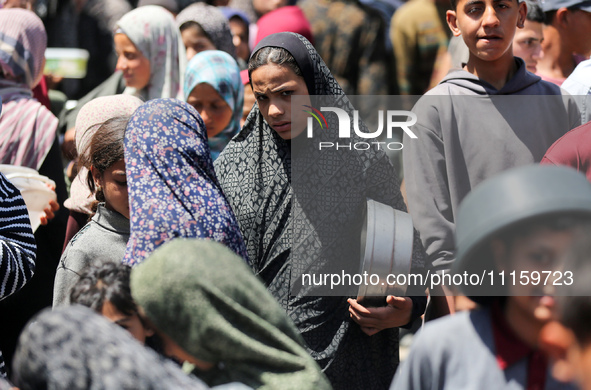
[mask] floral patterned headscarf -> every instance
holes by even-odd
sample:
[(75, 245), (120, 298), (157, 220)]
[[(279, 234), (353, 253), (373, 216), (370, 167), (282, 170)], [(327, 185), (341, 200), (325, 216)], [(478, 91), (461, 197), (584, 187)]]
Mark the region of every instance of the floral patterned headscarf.
[(141, 91), (136, 91), (132, 88), (127, 88), (123, 93), (128, 94), (135, 94), (147, 100), (172, 97), (182, 99), (181, 89), (183, 82), (186, 63), (186, 51), (178, 28), (171, 13), (159, 6), (144, 6), (133, 10), (125, 15), (118, 21), (116, 33), (122, 33), (126, 35), (149, 61), (151, 73), (148, 86)]
[(130, 227), (131, 233), (123, 263), (131, 265), (139, 264), (159, 246), (177, 237), (209, 239), (223, 243), (247, 261), (247, 252), (235, 217), (218, 183), (211, 158), (204, 124), (197, 111), (186, 103), (173, 99), (156, 99), (143, 104), (132, 116), (125, 133), (125, 155), (130, 211)]

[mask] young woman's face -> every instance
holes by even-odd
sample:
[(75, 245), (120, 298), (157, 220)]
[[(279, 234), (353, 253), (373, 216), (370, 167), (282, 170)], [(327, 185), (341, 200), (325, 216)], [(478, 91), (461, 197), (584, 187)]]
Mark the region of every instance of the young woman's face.
[(122, 71), (127, 86), (140, 90), (144, 88), (149, 84), (151, 73), (150, 62), (125, 34), (119, 33), (114, 36), (115, 48), (118, 58), (116, 69)]
[[(292, 123), (291, 106), (291, 99), (292, 95), (298, 95), (309, 96), (308, 90), (305, 81), (303, 77), (297, 75), (290, 67), (285, 65), (268, 64), (260, 67), (251, 72), (251, 80), (253, 91), (261, 112), (265, 120), (276, 133), (283, 139), (292, 139), (297, 137), (306, 129), (307, 121), (307, 117), (303, 115), (295, 115)], [(311, 105), (309, 97), (304, 104)]]
[(248, 61), (250, 53), (248, 42), (248, 31), (249, 27), (243, 20), (238, 17), (234, 17), (229, 20), (230, 27), (233, 38), (233, 43), (236, 49), (236, 53), (237, 57), (241, 58), (246, 61)]
[(513, 42), (513, 52), (514, 56), (522, 58), (526, 65), (527, 70), (533, 73), (537, 72), (536, 65), (542, 54), (543, 29), (543, 25), (542, 23), (526, 20), (523, 29), (518, 29), (515, 34)]
[(210, 39), (206, 37), (200, 29), (197, 26), (193, 25), (185, 28), (181, 31), (181, 36), (184, 44), (186, 48), (186, 54), (187, 60), (191, 59), (198, 53), (208, 50), (216, 50), (216, 47)]
[(112, 322), (122, 327), (132, 334), (132, 336), (142, 344), (144, 344), (147, 337), (154, 335), (154, 331), (151, 329), (146, 329), (140, 319), (137, 313), (130, 315), (125, 314), (119, 311), (109, 300), (105, 301), (101, 310), (101, 314)]
[(91, 167), (96, 186), (101, 186), (106, 200), (105, 206), (109, 209), (119, 213), (128, 219), (130, 218), (129, 203), (128, 197), (127, 182), (124, 159), (122, 159), (110, 166), (101, 176), (101, 173), (93, 167)]
[(525, 2), (519, 3), (515, 0), (482, 0), (478, 1), (464, 0), (458, 0), (456, 9), (447, 11), (447, 22), (455, 36), (462, 36), (470, 51), (470, 61), (495, 61), (502, 58), (513, 57), (511, 47), (516, 28), (523, 25), (527, 12)]
[(208, 137), (211, 138), (222, 132), (229, 124), (232, 118), (233, 113), (231, 108), (227, 103), (211, 85), (207, 83), (199, 83), (193, 90), (187, 98), (187, 103), (193, 106), (198, 111), (202, 118), (206, 127)]

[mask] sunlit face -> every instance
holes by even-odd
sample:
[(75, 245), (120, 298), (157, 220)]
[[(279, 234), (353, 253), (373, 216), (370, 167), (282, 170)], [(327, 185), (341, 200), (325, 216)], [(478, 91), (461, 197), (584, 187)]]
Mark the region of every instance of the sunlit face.
[(149, 84), (151, 73), (150, 62), (125, 34), (119, 33), (114, 36), (115, 48), (118, 58), (116, 69), (122, 71), (127, 86), (140, 90), (144, 88)]
[(153, 335), (154, 331), (150, 329), (146, 329), (142, 323), (137, 313), (134, 313), (130, 315), (125, 314), (119, 311), (109, 300), (105, 301), (101, 310), (101, 314), (112, 322), (122, 327), (132, 334), (132, 336), (142, 344), (145, 344), (146, 338)]
[(494, 61), (507, 56), (513, 57), (511, 48), (516, 28), (523, 25), (526, 15), (526, 6), (524, 2), (518, 4), (516, 0), (458, 0), (456, 10), (447, 11), (447, 22), (455, 36), (462, 36), (470, 51), (471, 59), (487, 61)]
[(199, 83), (193, 90), (187, 98), (187, 103), (193, 106), (198, 111), (202, 118), (206, 127), (208, 138), (213, 137), (220, 133), (229, 125), (233, 115), (232, 110), (228, 104), (210, 84), (206, 83)]
[(276, 9), (280, 8), (287, 5), (287, 0), (252, 0), (252, 4), (255, 11), (261, 16)]
[(238, 17), (232, 17), (229, 21), (231, 31), (233, 38), (233, 43), (236, 49), (236, 55), (246, 61), (248, 61), (250, 53), (248, 42), (248, 30), (249, 26), (241, 19)]
[[(506, 279), (508, 288), (508, 304), (514, 305), (525, 317), (540, 323), (545, 323), (553, 318), (554, 302), (552, 286), (555, 277), (554, 272), (560, 267), (560, 260), (572, 242), (574, 235), (573, 230), (555, 230), (545, 227), (541, 227), (526, 235), (515, 239), (509, 249), (504, 244), (496, 239), (493, 243), (493, 252), (496, 258), (495, 262), (501, 269), (505, 270), (505, 276), (515, 271), (515, 285), (512, 278)], [(528, 280), (524, 279), (521, 275), (527, 275)], [(545, 280), (549, 274), (549, 283)]]
[(105, 206), (109, 209), (115, 211), (129, 219), (130, 215), (128, 196), (127, 182), (124, 159), (122, 159), (112, 165), (102, 174), (94, 167), (91, 168), (94, 180), (96, 185), (102, 187), (105, 198)]
[(194, 25), (184, 28), (181, 32), (181, 36), (184, 44), (186, 48), (186, 53), (187, 61), (194, 57), (197, 53), (208, 50), (216, 50), (216, 47), (211, 40), (204, 35), (200, 28)]
[(524, 28), (516, 31), (513, 43), (513, 55), (522, 58), (525, 62), (527, 70), (535, 74), (537, 63), (542, 54), (543, 29), (543, 25), (542, 23), (526, 20)]
[[(258, 68), (251, 72), (251, 81), (254, 94), (260, 110), (265, 120), (274, 131), (282, 138), (286, 140), (296, 138), (306, 129), (307, 119), (306, 115), (296, 115), (292, 124), (291, 105), (291, 99), (292, 95), (296, 95), (309, 96), (307, 87), (304, 78), (295, 74), (293, 70), (285, 65), (268, 64)], [(310, 105), (310, 99), (308, 98), (305, 104)]]

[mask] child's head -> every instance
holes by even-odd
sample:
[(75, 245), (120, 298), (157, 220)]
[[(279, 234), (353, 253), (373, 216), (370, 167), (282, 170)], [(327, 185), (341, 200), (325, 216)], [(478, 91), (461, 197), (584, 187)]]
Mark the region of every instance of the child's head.
[(504, 57), (513, 57), (512, 51), (510, 50), (517, 27), (523, 28), (526, 17), (526, 4), (517, 0), (452, 0), (452, 10), (447, 11), (447, 22), (454, 36), (462, 36), (470, 52), (470, 61), (495, 61)]
[(194, 55), (207, 50), (216, 50), (216, 47), (209, 36), (197, 22), (190, 21), (183, 24), (180, 29), (183, 42), (187, 51), (187, 58), (188, 60), (192, 59)]
[[(480, 285), (473, 286), (465, 284), (460, 287), (463, 293), (481, 303), (489, 304), (494, 300), (479, 295), (504, 296), (532, 319), (545, 322), (550, 316), (554, 300), (550, 297), (554, 292), (551, 288), (556, 277), (554, 273), (560, 266), (559, 259), (571, 244), (577, 228), (591, 220), (591, 185), (584, 176), (572, 169), (564, 167), (531, 165), (506, 171), (480, 184), (465, 198), (460, 206), (456, 223), (457, 259), (453, 266), (454, 273), (482, 276), (483, 272), (487, 275)], [(499, 276), (504, 271), (504, 280)]]
[(543, 24), (545, 19), (543, 10), (539, 4), (534, 0), (526, 0), (527, 8), (527, 14), (524, 28), (517, 30), (513, 41), (513, 56), (522, 58), (525, 62), (527, 70), (535, 74), (538, 60), (542, 56)]
[(591, 34), (591, 2), (583, 0), (545, 0), (542, 7), (545, 14), (545, 24), (552, 27), (546, 34), (549, 34), (549, 41), (553, 41), (555, 45), (564, 46), (565, 51), (571, 51), (577, 54), (588, 56), (591, 49), (591, 41), (589, 37)]
[(179, 27), (183, 42), (186, 49), (186, 55), (188, 60), (198, 53), (208, 50), (220, 50), (225, 52), (234, 57), (236, 52), (228, 20), (219, 8), (200, 2), (196, 2), (183, 9), (176, 18), (176, 22)]
[(210, 50), (195, 55), (189, 62), (187, 66), (183, 91), (187, 102), (198, 111), (205, 125), (210, 144), (212, 143), (212, 138), (221, 134), (229, 139), (239, 131), (239, 125), (244, 96), (244, 90), (240, 76), (240, 70), (234, 58), (226, 52), (215, 50)]
[[(561, 258), (572, 244), (577, 229), (590, 220), (589, 216), (561, 212), (531, 218), (508, 227), (489, 240), (484, 250), (492, 255), (490, 269), (498, 273), (504, 271), (507, 276), (506, 288), (503, 295), (507, 296), (506, 301), (521, 314), (535, 322), (544, 323), (552, 318), (554, 310), (553, 288), (552, 283), (559, 277), (554, 272), (561, 272)], [(557, 282), (567, 282), (568, 277), (566, 276)], [(515, 283), (513, 283), (511, 272), (515, 272)], [(550, 283), (545, 282), (547, 276)]]
[(87, 182), (89, 188), (99, 202), (105, 202), (105, 206), (109, 209), (117, 212), (129, 219), (129, 207), (124, 156), (124, 142), (125, 130), (129, 117), (115, 117), (104, 122), (92, 137), (87, 147), (87, 151), (81, 155), (80, 164), (89, 170)]
[(98, 266), (90, 266), (82, 273), (79, 280), (71, 291), (70, 300), (72, 304), (79, 304), (89, 307), (130, 332), (140, 343), (145, 344), (161, 352), (160, 342), (153, 338), (155, 332), (144, 323), (138, 313), (138, 309), (131, 295), (130, 286), (130, 267), (120, 264), (108, 262)]

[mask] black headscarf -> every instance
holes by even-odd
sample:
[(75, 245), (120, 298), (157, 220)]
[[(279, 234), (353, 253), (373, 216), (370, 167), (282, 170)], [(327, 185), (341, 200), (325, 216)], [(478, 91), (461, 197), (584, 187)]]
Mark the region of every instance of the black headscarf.
[[(296, 297), (290, 289), (304, 272), (321, 272), (329, 264), (329, 259), (354, 258), (358, 263), (345, 265), (355, 273), (359, 264), (358, 255), (351, 255), (359, 252), (359, 234), (352, 238), (350, 226), (358, 223), (367, 197), (401, 210), (406, 210), (399, 188), (400, 184), (394, 169), (383, 151), (319, 151), (302, 136), (288, 142), (279, 137), (266, 122), (255, 103), (242, 130), (228, 145), (215, 163), (220, 184), (237, 217), (254, 270), (264, 281), (270, 291), (285, 309), (302, 334), (310, 352), (324, 370), (335, 388), (388, 388), (398, 363), (398, 329), (387, 329), (369, 338), (349, 317), (347, 297), (309, 296), (314, 290), (303, 288)], [(261, 48), (270, 46), (284, 48), (292, 54), (301, 70), (310, 94), (334, 96), (333, 106), (352, 112), (352, 105), (312, 45), (303, 36), (293, 33), (277, 33), (264, 38), (253, 51), (253, 55)], [(424, 268), (424, 254), (419, 238), (415, 233), (415, 249), (412, 263), (415, 270)], [(327, 115), (328, 129), (338, 129), (338, 121), (335, 115)], [(417, 306), (425, 305), (413, 300)], [(336, 135), (327, 133), (329, 138)]]
[(78, 390), (89, 389), (186, 389), (199, 390), (209, 388), (202, 381), (186, 374), (171, 361), (167, 361), (135, 340), (130, 333), (109, 321), (89, 308), (78, 305), (59, 308), (55, 310), (47, 309), (38, 314), (28, 325), (19, 338), (19, 343), (13, 363), (15, 383), (21, 390), (32, 389)]

